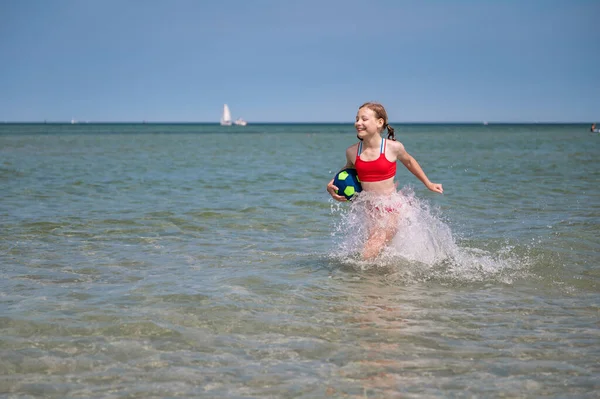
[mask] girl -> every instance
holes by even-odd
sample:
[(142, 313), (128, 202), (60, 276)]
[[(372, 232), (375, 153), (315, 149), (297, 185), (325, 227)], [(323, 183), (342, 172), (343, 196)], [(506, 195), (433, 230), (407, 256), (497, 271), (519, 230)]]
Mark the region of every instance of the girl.
[[(358, 197), (364, 197), (369, 218), (367, 239), (362, 254), (365, 260), (371, 259), (377, 256), (383, 248), (396, 234), (401, 203), (393, 201), (393, 197), (396, 192), (396, 186), (394, 182), (397, 159), (430, 190), (439, 193), (443, 193), (442, 185), (430, 181), (416, 160), (408, 153), (400, 142), (395, 141), (394, 130), (388, 123), (388, 116), (382, 104), (369, 102), (362, 105), (359, 109), (356, 117), (355, 126), (359, 143), (354, 144), (346, 150), (346, 165), (341, 169), (350, 168), (355, 168), (362, 186), (363, 191)], [(336, 194), (337, 188), (333, 183), (333, 179), (327, 184), (327, 190), (334, 200), (341, 201), (347, 201), (344, 196)], [(388, 132), (388, 139), (384, 139), (381, 134), (385, 128)]]

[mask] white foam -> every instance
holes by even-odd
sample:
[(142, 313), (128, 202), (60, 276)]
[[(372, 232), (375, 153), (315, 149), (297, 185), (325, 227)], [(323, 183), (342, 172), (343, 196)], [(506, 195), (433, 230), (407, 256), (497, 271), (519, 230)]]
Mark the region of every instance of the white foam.
[[(400, 275), (405, 279), (429, 280), (433, 278), (466, 281), (480, 281), (502, 277), (502, 282), (512, 282), (511, 274), (505, 271), (523, 268), (523, 264), (511, 254), (510, 248), (503, 248), (494, 253), (481, 249), (459, 246), (450, 227), (443, 221), (440, 209), (433, 209), (426, 200), (417, 198), (410, 187), (405, 187), (399, 192), (387, 197), (376, 196), (362, 191), (349, 206), (337, 205), (332, 207), (332, 211), (336, 216), (333, 232), (335, 244), (331, 256), (343, 265), (356, 270), (376, 270), (388, 274)], [(390, 208), (396, 207), (400, 205), (395, 235), (375, 260), (362, 260), (361, 254), (369, 229), (369, 224), (374, 218), (384, 225)]]

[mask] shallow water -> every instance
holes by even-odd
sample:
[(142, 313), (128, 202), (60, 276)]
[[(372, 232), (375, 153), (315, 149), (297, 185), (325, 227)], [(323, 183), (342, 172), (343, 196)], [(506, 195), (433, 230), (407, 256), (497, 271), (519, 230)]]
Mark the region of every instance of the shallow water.
[(376, 262), (363, 262), (352, 255), (360, 248), (353, 231), (351, 205), (331, 202), (324, 187), (344, 162), (344, 149), (356, 139), (351, 125), (261, 125), (225, 128), (208, 125), (0, 125), (0, 333), (0, 393), (6, 397), (97, 398), (202, 397), (213, 398), (426, 397), (595, 397), (599, 384), (600, 188), (599, 138), (580, 125), (398, 125), (396, 134), (434, 182), (444, 183), (444, 196), (428, 192), (406, 169), (398, 167), (398, 183), (413, 205), (396, 239)]

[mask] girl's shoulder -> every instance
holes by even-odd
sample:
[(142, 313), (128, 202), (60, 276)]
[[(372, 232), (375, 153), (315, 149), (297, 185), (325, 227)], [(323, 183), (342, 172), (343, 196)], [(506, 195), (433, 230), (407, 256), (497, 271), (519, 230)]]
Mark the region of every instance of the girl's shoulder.
[(386, 142), (387, 147), (393, 150), (394, 151), (403, 151), (404, 149), (404, 147), (402, 143), (398, 141), (387, 139), (387, 144)]
[(349, 161), (347, 162), (353, 163), (354, 161), (354, 157), (356, 156), (358, 148), (358, 143), (357, 143), (350, 145), (346, 150), (346, 159)]
[(357, 143), (355, 143), (349, 146), (346, 151), (356, 151), (358, 147), (359, 143), (358, 141)]

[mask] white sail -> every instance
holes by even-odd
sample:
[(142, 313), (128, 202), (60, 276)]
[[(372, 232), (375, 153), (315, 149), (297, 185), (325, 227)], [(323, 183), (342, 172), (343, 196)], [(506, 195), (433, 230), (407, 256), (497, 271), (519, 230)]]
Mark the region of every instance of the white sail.
[(224, 104), (223, 110), (223, 114), (221, 120), (220, 119), (220, 124), (223, 126), (230, 126), (232, 123), (231, 114), (229, 108), (227, 104)]

